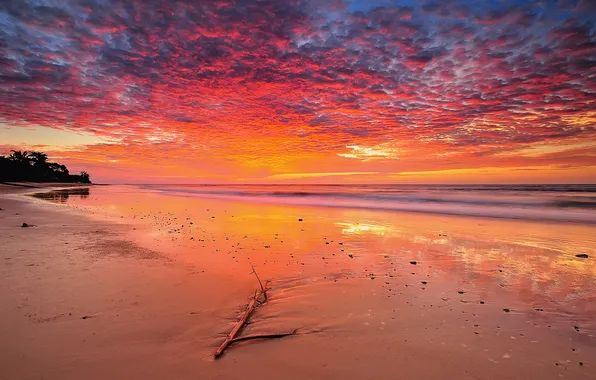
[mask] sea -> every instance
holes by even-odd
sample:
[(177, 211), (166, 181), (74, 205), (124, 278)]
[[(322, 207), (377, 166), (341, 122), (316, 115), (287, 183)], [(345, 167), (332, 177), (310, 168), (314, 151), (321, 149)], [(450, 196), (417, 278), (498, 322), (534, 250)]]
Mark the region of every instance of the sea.
[(585, 223), (596, 223), (596, 184), (508, 185), (432, 185), (380, 184), (342, 184), (330, 185), (274, 184), (174, 185), (140, 185), (145, 189), (176, 196), (225, 199), (240, 201), (321, 207), (349, 208), (476, 216), (485, 217)]

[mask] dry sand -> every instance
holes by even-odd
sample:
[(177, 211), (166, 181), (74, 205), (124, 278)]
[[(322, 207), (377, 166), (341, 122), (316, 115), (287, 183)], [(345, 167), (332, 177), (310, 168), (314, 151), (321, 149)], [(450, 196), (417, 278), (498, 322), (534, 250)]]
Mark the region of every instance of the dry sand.
[[(403, 214), (365, 214), (355, 211), (265, 206), (168, 197), (122, 187), (95, 189), (68, 199), (69, 205), (56, 204), (22, 195), (5, 186), (0, 189), (0, 341), (0, 379), (381, 379), (414, 378), (437, 379), (592, 379), (596, 377), (596, 349), (594, 316), (595, 262), (589, 236), (595, 227), (552, 226), (552, 230), (570, 237), (591, 257), (580, 261), (564, 251), (549, 257), (541, 241), (530, 237), (548, 233), (548, 225), (521, 228), (519, 223)], [(271, 284), (270, 301), (256, 312), (245, 333), (278, 332), (299, 329), (298, 335), (277, 340), (245, 342), (232, 347), (219, 361), (211, 356), (235, 322), (258, 284), (250, 272), (250, 262)], [(550, 244), (562, 248), (570, 244), (565, 241)], [(528, 234), (522, 244), (515, 234)], [(65, 201), (64, 195), (52, 199)]]

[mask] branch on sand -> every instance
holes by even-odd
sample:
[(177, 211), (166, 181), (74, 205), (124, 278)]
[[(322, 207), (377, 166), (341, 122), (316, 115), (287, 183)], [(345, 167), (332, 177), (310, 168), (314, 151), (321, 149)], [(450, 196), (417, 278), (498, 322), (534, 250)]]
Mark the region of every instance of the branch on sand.
[(261, 339), (274, 339), (297, 334), (297, 329), (289, 333), (281, 333), (265, 334), (251, 335), (243, 337), (237, 337), (237, 336), (245, 325), (249, 323), (248, 321), (253, 312), (259, 307), (268, 301), (267, 290), (263, 285), (255, 269), (251, 264), (252, 269), (259, 283), (260, 288), (256, 290), (247, 308), (226, 339), (219, 347), (215, 353), (213, 358), (218, 359), (231, 344), (242, 341)]
[(230, 343), (235, 343), (243, 341), (251, 340), (264, 339), (273, 339), (280, 338), (292, 335), (294, 335), (297, 333), (297, 329), (293, 330), (293, 331), (285, 333), (262, 334), (257, 334), (253, 335), (243, 336), (232, 339)]

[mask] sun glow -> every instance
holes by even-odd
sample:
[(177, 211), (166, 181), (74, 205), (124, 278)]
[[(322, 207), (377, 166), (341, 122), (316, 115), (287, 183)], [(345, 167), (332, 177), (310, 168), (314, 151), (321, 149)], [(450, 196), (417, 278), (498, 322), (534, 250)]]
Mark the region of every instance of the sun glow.
[(352, 150), (350, 153), (338, 153), (337, 155), (341, 157), (359, 159), (363, 161), (366, 161), (378, 159), (394, 159), (398, 158), (399, 151), (394, 148), (384, 147), (381, 145), (373, 147), (367, 147), (356, 145), (349, 145), (345, 147)]

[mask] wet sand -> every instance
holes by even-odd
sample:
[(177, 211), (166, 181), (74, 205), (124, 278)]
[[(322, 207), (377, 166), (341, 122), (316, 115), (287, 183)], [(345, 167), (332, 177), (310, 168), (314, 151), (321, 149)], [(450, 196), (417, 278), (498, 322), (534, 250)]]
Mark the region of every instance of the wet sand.
[[(596, 247), (594, 226), (342, 209), (284, 206), (177, 197), (121, 186), (53, 193), (46, 199), (35, 199), (2, 187), (0, 198), (0, 297), (4, 306), (0, 310), (0, 366), (3, 379), (157, 379), (268, 378), (291, 379), (392, 379), (397, 378), (518, 379), (592, 379), (596, 374)], [(298, 331), (298, 335), (275, 340), (236, 344), (217, 362), (211, 356), (235, 323), (257, 285), (249, 265), (253, 264), (262, 278), (270, 281), (270, 301), (255, 313), (243, 334)], [(578, 253), (588, 254), (588, 259), (576, 258)], [(23, 222), (34, 227), (21, 228)]]

